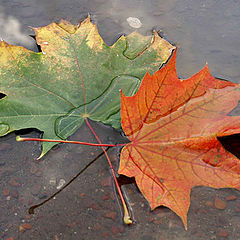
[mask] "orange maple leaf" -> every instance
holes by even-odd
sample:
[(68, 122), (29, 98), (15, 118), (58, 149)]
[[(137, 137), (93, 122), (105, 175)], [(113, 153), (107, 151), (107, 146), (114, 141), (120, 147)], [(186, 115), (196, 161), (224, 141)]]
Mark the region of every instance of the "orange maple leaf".
[(176, 50), (167, 64), (153, 75), (146, 74), (138, 91), (133, 97), (127, 97), (122, 94), (121, 106), (122, 128), (131, 142), (124, 147), (121, 153), (120, 166), (118, 172), (130, 177), (134, 177), (140, 190), (150, 204), (152, 209), (162, 205), (167, 207), (174, 211), (183, 221), (185, 228), (187, 228), (187, 214), (190, 204), (190, 191), (193, 186), (205, 186), (217, 188), (230, 187), (240, 189), (240, 161), (236, 156), (225, 150), (217, 138), (219, 137), (240, 133), (240, 116), (230, 116), (226, 115), (237, 105), (240, 98), (240, 85), (230, 82), (217, 79), (211, 75), (207, 66), (198, 73), (186, 80), (179, 80), (175, 69)]

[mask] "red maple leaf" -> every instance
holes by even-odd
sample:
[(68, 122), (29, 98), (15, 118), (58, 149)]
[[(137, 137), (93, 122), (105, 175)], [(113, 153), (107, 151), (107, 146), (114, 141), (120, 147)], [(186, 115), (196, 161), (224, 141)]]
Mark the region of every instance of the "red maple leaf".
[(240, 161), (236, 156), (225, 150), (217, 138), (219, 137), (240, 133), (240, 116), (227, 116), (232, 109), (236, 107), (240, 98), (240, 85), (230, 82), (216, 79), (211, 75), (207, 66), (198, 73), (186, 80), (178, 79), (175, 68), (176, 50), (169, 62), (152, 76), (147, 72), (138, 91), (133, 97), (127, 97), (122, 94), (121, 106), (122, 128), (131, 142), (124, 147), (121, 154), (119, 173), (130, 177), (134, 177), (140, 190), (150, 204), (152, 209), (162, 205), (171, 209), (180, 217), (187, 229), (187, 214), (190, 204), (190, 190), (195, 186), (205, 186), (217, 188), (230, 187), (240, 189)]

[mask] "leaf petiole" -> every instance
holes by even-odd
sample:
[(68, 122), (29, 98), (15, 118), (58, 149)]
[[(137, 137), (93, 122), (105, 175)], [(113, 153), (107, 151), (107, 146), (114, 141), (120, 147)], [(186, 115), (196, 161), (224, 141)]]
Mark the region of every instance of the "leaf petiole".
[(59, 140), (49, 139), (32, 138), (23, 138), (19, 136), (17, 136), (16, 139), (16, 141), (24, 142), (25, 141), (31, 141), (48, 142), (52, 142), (65, 143), (78, 144), (91, 146), (108, 147), (115, 147), (124, 146), (127, 144), (104, 144), (94, 143), (90, 143), (78, 141)]

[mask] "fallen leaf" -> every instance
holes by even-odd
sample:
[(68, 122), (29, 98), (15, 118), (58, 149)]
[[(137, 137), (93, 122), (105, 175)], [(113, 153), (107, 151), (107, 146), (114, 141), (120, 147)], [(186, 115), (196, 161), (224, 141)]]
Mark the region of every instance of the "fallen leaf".
[(175, 68), (176, 50), (169, 62), (152, 76), (147, 72), (138, 91), (134, 96), (127, 97), (122, 94), (121, 114), (122, 118), (122, 128), (131, 142), (122, 148), (119, 173), (130, 177), (134, 177), (140, 190), (150, 204), (151, 210), (162, 205), (171, 209), (180, 217), (187, 229), (187, 214), (190, 204), (190, 190), (195, 186), (205, 186), (217, 188), (230, 187), (240, 189), (240, 161), (236, 156), (225, 150), (217, 138), (220, 137), (240, 133), (240, 116), (227, 116), (230, 111), (236, 107), (240, 98), (240, 88), (238, 84), (216, 79), (210, 74), (207, 66), (198, 73), (186, 80), (178, 79)]
[[(134, 94), (140, 84), (141, 79), (147, 71), (154, 72), (168, 59), (174, 47), (155, 32), (152, 36), (146, 37), (134, 32), (126, 37), (122, 35), (113, 46), (107, 46), (98, 33), (96, 25), (92, 23), (89, 16), (79, 25), (75, 26), (64, 20), (59, 23), (52, 23), (44, 27), (34, 28), (37, 42), (43, 52), (36, 53), (18, 46), (13, 46), (3, 41), (0, 42), (0, 92), (6, 95), (0, 102), (0, 137), (12, 131), (27, 128), (36, 128), (43, 132), (43, 138), (64, 139), (71, 135), (82, 125), (83, 121), (87, 118), (120, 128), (120, 92), (121, 88), (127, 96)], [(55, 143), (43, 143), (42, 155), (46, 153)]]

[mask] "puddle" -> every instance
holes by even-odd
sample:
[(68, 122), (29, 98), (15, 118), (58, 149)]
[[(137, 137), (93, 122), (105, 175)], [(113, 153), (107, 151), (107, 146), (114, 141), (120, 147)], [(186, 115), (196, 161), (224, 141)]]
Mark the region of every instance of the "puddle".
[[(40, 155), (40, 144), (32, 142), (16, 142), (14, 132), (0, 139), (0, 213), (0, 238), (5, 240), (11, 237), (15, 239), (52, 239), (56, 240), (67, 239), (121, 239), (152, 240), (229, 239), (234, 240), (240, 239), (240, 193), (232, 189), (224, 189), (218, 190), (202, 187), (194, 188), (191, 195), (191, 205), (188, 217), (188, 231), (185, 231), (180, 219), (172, 212), (165, 208), (159, 208), (151, 212), (147, 203), (134, 184), (123, 185), (131, 209), (135, 224), (127, 227), (122, 224), (121, 204), (116, 196), (107, 162), (104, 156), (100, 157), (71, 184), (53, 199), (35, 211), (34, 215), (27, 214), (29, 207), (42, 202), (64, 186), (74, 176), (101, 152), (101, 149), (93, 147), (62, 144), (57, 146), (52, 150), (39, 162), (35, 159)], [(239, 70), (240, 56), (239, 40), (240, 32), (240, 6), (238, 1), (231, 0), (217, 1), (194, 1), (190, 0), (150, 1), (103, 0), (83, 1), (71, 0), (67, 1), (27, 0), (2, 0), (0, 4), (0, 37), (13, 44), (22, 45), (32, 50), (37, 51), (34, 41), (29, 35), (34, 33), (28, 26), (39, 27), (64, 18), (74, 23), (78, 23), (90, 13), (93, 19), (98, 25), (100, 33), (107, 43), (111, 44), (123, 33), (127, 34), (135, 30), (128, 22), (129, 17), (137, 18), (142, 25), (137, 30), (143, 34), (150, 34), (153, 28), (162, 31), (162, 35), (172, 43), (178, 46), (177, 69), (179, 76), (186, 78), (200, 70), (207, 61), (211, 72), (217, 77), (231, 80), (235, 82), (240, 82), (240, 74)], [(125, 141), (120, 133), (98, 123), (93, 123), (102, 142), (120, 143)], [(92, 142), (96, 141), (84, 124), (79, 131), (70, 138), (83, 141)], [(115, 168), (117, 168), (120, 149), (113, 148), (108, 151)], [(223, 209), (216, 208), (216, 198), (226, 202)], [(26, 135), (40, 137), (39, 132), (31, 131)], [(5, 127), (0, 125), (0, 130), (5, 131)]]

